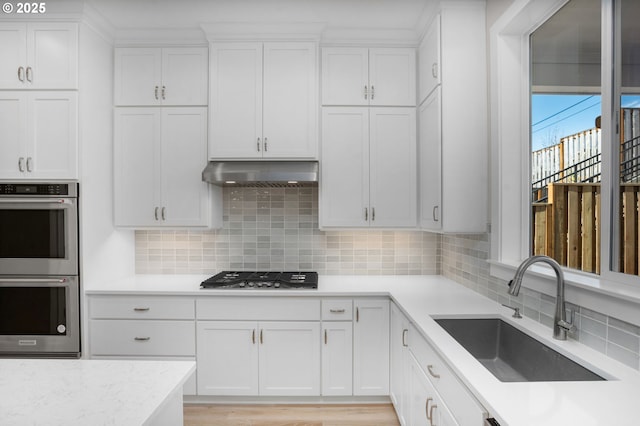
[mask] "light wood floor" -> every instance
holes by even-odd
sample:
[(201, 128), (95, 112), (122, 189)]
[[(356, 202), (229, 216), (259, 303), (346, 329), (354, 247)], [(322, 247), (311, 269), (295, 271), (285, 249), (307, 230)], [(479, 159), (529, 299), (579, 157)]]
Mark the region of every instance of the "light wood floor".
[(304, 405), (185, 405), (184, 412), (184, 426), (222, 425), (227, 426), (385, 426), (399, 426), (392, 404), (333, 405)]

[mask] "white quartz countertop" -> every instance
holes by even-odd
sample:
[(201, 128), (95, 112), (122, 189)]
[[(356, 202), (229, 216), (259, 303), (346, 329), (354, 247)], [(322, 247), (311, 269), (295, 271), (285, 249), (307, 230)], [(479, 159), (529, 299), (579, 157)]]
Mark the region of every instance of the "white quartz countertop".
[(195, 369), (195, 361), (155, 361), (32, 359), (0, 359), (0, 424), (4, 426), (89, 426), (113, 425), (122, 426), (136, 426), (145, 425), (163, 403), (176, 391), (181, 391), (183, 383)]
[[(112, 294), (144, 295), (157, 294), (207, 297), (248, 296), (283, 297), (315, 296), (326, 297), (389, 296), (394, 301), (481, 403), (502, 426), (538, 425), (623, 426), (640, 425), (640, 405), (637, 400), (640, 389), (640, 373), (573, 340), (559, 341), (552, 339), (552, 330), (528, 318), (516, 319), (511, 318), (512, 311), (446, 278), (437, 276), (320, 276), (318, 290), (200, 290), (198, 284), (208, 276), (190, 275), (138, 275), (85, 290), (88, 295)], [(508, 383), (500, 382), (434, 321), (432, 317), (486, 317), (499, 318), (526, 332), (555, 350), (600, 374), (609, 380), (598, 382), (552, 382)]]

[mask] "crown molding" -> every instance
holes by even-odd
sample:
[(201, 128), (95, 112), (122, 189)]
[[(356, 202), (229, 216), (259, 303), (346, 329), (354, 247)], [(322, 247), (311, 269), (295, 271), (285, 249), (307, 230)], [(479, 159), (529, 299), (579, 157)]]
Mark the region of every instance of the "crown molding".
[(116, 30), (115, 43), (116, 47), (128, 46), (132, 47), (137, 46), (199, 46), (207, 46), (208, 44), (202, 29), (178, 29), (156, 28), (149, 28), (147, 29), (120, 29)]
[(293, 40), (302, 41), (319, 41), (326, 24), (314, 22), (295, 23), (273, 22), (275, 23), (253, 22), (213, 22), (211, 23), (202, 23), (201, 27), (205, 34), (206, 38), (209, 42), (234, 40), (235, 41), (249, 41), (253, 40), (268, 41)]
[(83, 8), (81, 22), (101, 37), (110, 44), (114, 44), (115, 34), (115, 29), (112, 24), (89, 3), (85, 1)]
[(368, 28), (327, 28), (322, 35), (321, 44), (324, 46), (343, 46), (347, 45), (368, 46), (411, 47), (415, 47), (419, 44), (418, 32), (413, 29), (390, 29)]

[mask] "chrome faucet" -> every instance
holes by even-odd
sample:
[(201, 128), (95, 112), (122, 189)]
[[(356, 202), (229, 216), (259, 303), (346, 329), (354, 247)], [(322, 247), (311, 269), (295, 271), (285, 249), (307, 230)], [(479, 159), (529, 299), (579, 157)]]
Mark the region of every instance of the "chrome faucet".
[(575, 332), (576, 328), (571, 322), (566, 321), (564, 276), (560, 265), (553, 259), (547, 256), (541, 256), (539, 255), (530, 257), (521, 263), (516, 272), (514, 277), (509, 283), (508, 293), (516, 297), (519, 293), (523, 278), (526, 270), (534, 263), (546, 263), (553, 269), (556, 275), (557, 283), (557, 288), (556, 305), (554, 318), (553, 337), (559, 340), (567, 340), (567, 332)]

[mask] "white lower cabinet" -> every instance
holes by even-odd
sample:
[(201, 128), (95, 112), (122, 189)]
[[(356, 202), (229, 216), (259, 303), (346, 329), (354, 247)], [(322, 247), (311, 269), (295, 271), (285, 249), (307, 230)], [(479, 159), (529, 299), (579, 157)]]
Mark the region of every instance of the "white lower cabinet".
[[(459, 426), (433, 385), (422, 370), (413, 356), (409, 354), (409, 379), (410, 399), (409, 404), (410, 410), (408, 414), (408, 424), (412, 426), (419, 426), (423, 425), (434, 426)], [(479, 426), (483, 423), (477, 423)]]
[(338, 321), (334, 322), (323, 322), (322, 327), (323, 342), (322, 349), (322, 396), (345, 396), (352, 395), (353, 391), (353, 325), (351, 321)]
[[(425, 424), (431, 426), (449, 425), (472, 426), (482, 425), (489, 414), (484, 408), (438, 355), (435, 350), (411, 323), (408, 331), (409, 357), (409, 369), (410, 417), (409, 425), (420, 425)], [(424, 412), (428, 413), (434, 411), (431, 422), (424, 422)], [(424, 394), (424, 388), (428, 388), (428, 396)], [(427, 398), (432, 398), (427, 409)], [(438, 405), (432, 409), (432, 404)]]
[(389, 395), (389, 299), (354, 299), (355, 321), (353, 325), (354, 339), (354, 355), (353, 359), (354, 377), (354, 395)]
[[(88, 344), (88, 355), (94, 359), (189, 360), (195, 360), (196, 352), (195, 311), (195, 300), (189, 297), (99, 295), (101, 296), (90, 296), (88, 300), (89, 321)], [(196, 395), (196, 380), (195, 374), (184, 384), (183, 391), (184, 395)]]
[(409, 321), (400, 310), (395, 303), (392, 302), (390, 312), (390, 398), (396, 412), (401, 425), (409, 425), (408, 406), (409, 406), (408, 395), (408, 359), (409, 355), (408, 344), (408, 335)]
[(198, 370), (198, 395), (304, 396), (320, 396), (320, 299), (292, 298), (233, 297), (229, 298), (202, 298), (197, 301), (197, 362), (202, 368)]

